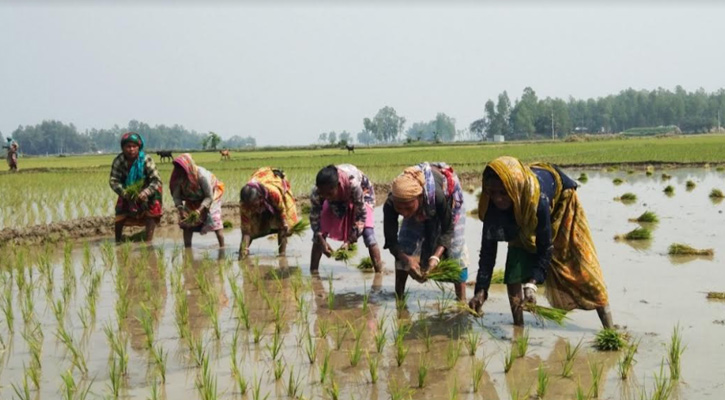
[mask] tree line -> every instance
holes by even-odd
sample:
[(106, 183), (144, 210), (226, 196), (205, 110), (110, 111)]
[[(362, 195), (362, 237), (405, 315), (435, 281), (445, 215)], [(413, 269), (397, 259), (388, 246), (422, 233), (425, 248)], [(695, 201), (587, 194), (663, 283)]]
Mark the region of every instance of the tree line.
[(121, 134), (130, 131), (141, 133), (145, 141), (146, 149), (153, 150), (195, 150), (204, 149), (256, 147), (256, 140), (252, 137), (243, 137), (236, 135), (224, 141), (215, 132), (201, 133), (187, 129), (180, 125), (167, 126), (162, 124), (154, 126), (134, 120), (130, 121), (124, 128), (117, 125), (107, 129), (91, 129), (80, 132), (74, 124), (66, 124), (60, 121), (48, 120), (36, 125), (19, 126), (10, 136), (20, 144), (21, 151), (26, 154), (38, 155), (49, 154), (73, 154), (93, 152), (118, 152)]
[[(475, 120), (463, 129), (457, 129), (455, 119), (441, 112), (433, 120), (415, 122), (405, 130), (406, 118), (399, 115), (393, 107), (387, 106), (380, 109), (375, 116), (363, 118), (363, 126), (356, 136), (357, 142), (366, 145), (380, 143), (425, 141), (434, 142), (490, 138), (495, 135), (503, 136), (508, 140), (527, 140), (541, 138), (563, 138), (571, 134), (600, 134), (630, 131), (645, 132), (644, 127), (675, 127), (676, 131), (684, 133), (700, 133), (711, 132), (721, 126), (721, 121), (725, 116), (725, 88), (709, 94), (702, 89), (690, 92), (677, 85), (674, 91), (662, 88), (651, 90), (637, 90), (630, 88), (606, 97), (583, 99), (539, 98), (532, 88), (526, 86), (521, 96), (512, 102), (506, 90), (495, 100), (489, 99), (484, 105), (481, 118)], [(335, 131), (320, 134), (318, 141), (332, 145), (349, 143), (353, 137), (347, 131), (338, 135)]]

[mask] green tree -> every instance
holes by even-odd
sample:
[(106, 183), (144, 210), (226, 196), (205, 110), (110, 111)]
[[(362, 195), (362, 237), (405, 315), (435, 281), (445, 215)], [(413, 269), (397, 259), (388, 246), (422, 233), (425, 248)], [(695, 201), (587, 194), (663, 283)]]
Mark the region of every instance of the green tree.
[(373, 144), (375, 139), (374, 137), (370, 131), (366, 130), (361, 130), (363, 131), (358, 132), (356, 136), (357, 136), (357, 142), (361, 144), (368, 145)]
[(396, 111), (393, 107), (385, 106), (376, 114), (372, 121), (366, 119), (364, 120), (365, 128), (371, 130), (379, 141), (390, 142), (396, 140), (398, 136), (403, 130), (406, 120), (403, 116), (398, 116)]
[(336, 132), (332, 131), (328, 133), (327, 137), (330, 144), (331, 145), (335, 145), (337, 141), (337, 136)]
[(327, 133), (325, 132), (321, 133), (320, 133), (318, 137), (318, 141), (319, 141), (323, 143), (327, 142)]
[(505, 90), (503, 93), (499, 95), (497, 104), (496, 105), (496, 125), (500, 135), (506, 136), (511, 132), (510, 121), (511, 106), (509, 98)]
[(536, 131), (535, 121), (538, 113), (537, 107), (538, 101), (537, 95), (533, 89), (529, 87), (526, 87), (523, 92), (521, 99), (516, 102), (516, 104), (511, 112), (511, 117), (513, 129), (513, 133), (516, 138), (528, 139), (532, 137)]
[(202, 147), (204, 150), (208, 149), (213, 150), (217, 150), (217, 147), (221, 141), (221, 137), (215, 133), (213, 132), (209, 132), (209, 133), (202, 141)]
[(448, 116), (444, 113), (438, 113), (434, 122), (435, 126), (435, 131), (437, 135), (437, 139), (441, 141), (452, 141), (455, 139), (456, 131), (455, 123), (455, 119)]
[(339, 134), (338, 142), (341, 146), (345, 146), (349, 144), (352, 144), (352, 136), (349, 132), (345, 131), (344, 131)]
[(484, 117), (487, 122), (487, 133), (490, 135), (497, 135), (501, 134), (500, 121), (497, 117), (494, 101), (488, 100), (485, 104), (484, 109), (485, 113), (485, 117)]

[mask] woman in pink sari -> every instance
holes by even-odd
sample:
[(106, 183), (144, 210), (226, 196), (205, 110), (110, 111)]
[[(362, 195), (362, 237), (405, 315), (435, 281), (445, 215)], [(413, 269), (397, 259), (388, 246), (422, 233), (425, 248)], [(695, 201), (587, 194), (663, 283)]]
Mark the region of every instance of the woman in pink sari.
[(313, 234), (313, 245), (311, 256), (310, 270), (314, 273), (318, 270), (322, 253), (329, 257), (334, 252), (327, 242), (328, 237), (343, 242), (341, 249), (355, 243), (361, 235), (368, 250), (376, 273), (382, 272), (383, 267), (379, 247), (375, 239), (373, 211), (375, 204), (375, 196), (373, 186), (367, 177), (358, 169), (354, 166), (349, 164), (336, 165), (330, 165), (319, 171), (316, 177), (316, 185), (313, 189), (310, 198), (311, 203), (310, 224)]
[[(183, 230), (185, 248), (191, 248), (193, 232), (204, 234), (210, 231), (215, 232), (220, 247), (224, 247), (223, 224), (221, 213), (222, 197), (224, 190), (224, 183), (220, 181), (209, 171), (202, 167), (197, 166), (189, 153), (183, 153), (173, 161), (174, 167), (170, 180), (170, 188), (174, 201), (175, 206), (179, 212), (179, 225)], [(196, 214), (197, 218), (193, 218), (191, 214)]]

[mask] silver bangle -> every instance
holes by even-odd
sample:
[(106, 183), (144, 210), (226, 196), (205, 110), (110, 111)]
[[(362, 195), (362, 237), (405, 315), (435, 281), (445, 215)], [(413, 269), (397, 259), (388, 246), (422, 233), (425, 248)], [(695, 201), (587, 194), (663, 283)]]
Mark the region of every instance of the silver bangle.
[(537, 286), (533, 283), (527, 283), (523, 285), (524, 290), (525, 289), (528, 289), (526, 288), (533, 290), (535, 292), (537, 292)]
[(440, 262), (441, 261), (439, 257), (435, 256), (431, 256), (430, 258), (429, 256), (429, 261), (432, 260), (436, 260), (439, 264)]

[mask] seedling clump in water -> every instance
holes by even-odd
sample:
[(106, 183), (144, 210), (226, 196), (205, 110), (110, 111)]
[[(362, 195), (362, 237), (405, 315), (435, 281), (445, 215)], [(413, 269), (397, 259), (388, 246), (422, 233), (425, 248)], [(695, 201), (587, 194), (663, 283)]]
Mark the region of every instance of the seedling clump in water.
[(715, 255), (713, 249), (697, 249), (685, 244), (678, 243), (674, 243), (669, 246), (668, 251), (668, 255), (687, 255), (710, 256)]
[(631, 222), (656, 223), (660, 221), (656, 213), (649, 211), (644, 211), (639, 217), (632, 219), (630, 219), (630, 223)]
[(617, 351), (626, 346), (627, 342), (625, 335), (615, 329), (605, 328), (598, 332), (595, 338), (594, 347), (601, 351)]
[(640, 227), (633, 230), (625, 234), (621, 235), (616, 235), (614, 240), (648, 240), (652, 238), (652, 234), (650, 230), (646, 228)]

